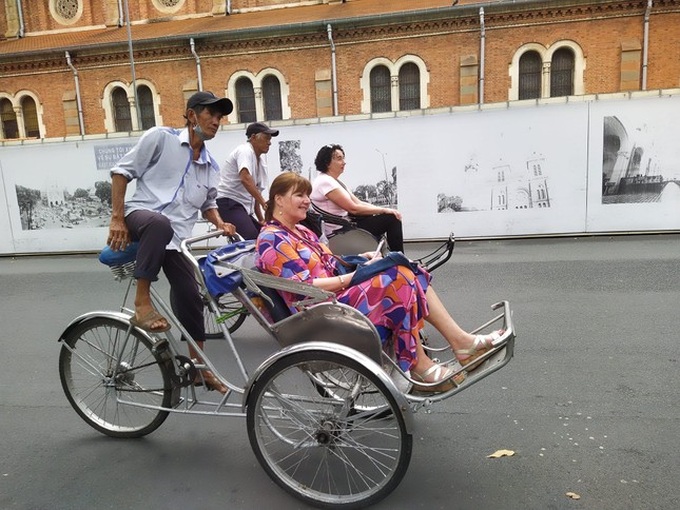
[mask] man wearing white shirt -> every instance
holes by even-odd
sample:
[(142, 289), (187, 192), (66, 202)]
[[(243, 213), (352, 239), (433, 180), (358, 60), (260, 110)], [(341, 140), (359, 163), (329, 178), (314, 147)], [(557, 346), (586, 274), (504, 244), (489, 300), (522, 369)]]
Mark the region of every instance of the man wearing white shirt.
[(217, 205), (222, 219), (235, 225), (237, 232), (245, 239), (255, 239), (259, 232), (260, 226), (263, 221), (266, 201), (261, 193), (268, 187), (268, 178), (265, 156), (268, 152), (271, 145), (271, 138), (279, 135), (279, 130), (272, 129), (260, 121), (249, 125), (246, 130), (247, 141), (237, 147), (228, 157), (221, 170), (218, 191)]

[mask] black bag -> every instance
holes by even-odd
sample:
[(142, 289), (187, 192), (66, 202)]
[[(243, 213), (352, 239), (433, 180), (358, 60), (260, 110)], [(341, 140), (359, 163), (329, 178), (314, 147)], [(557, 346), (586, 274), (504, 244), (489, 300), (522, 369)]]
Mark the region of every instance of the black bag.
[(322, 215), (310, 209), (307, 212), (306, 218), (299, 223), (306, 227), (316, 234), (319, 237), (321, 237), (323, 233), (323, 228)]

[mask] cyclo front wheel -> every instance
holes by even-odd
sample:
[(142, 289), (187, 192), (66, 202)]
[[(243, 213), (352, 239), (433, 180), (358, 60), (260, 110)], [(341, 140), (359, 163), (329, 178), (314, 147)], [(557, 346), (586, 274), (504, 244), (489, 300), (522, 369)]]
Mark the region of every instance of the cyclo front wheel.
[(105, 317), (95, 317), (75, 326), (64, 337), (59, 359), (59, 370), (62, 387), (68, 400), (80, 417), (96, 430), (113, 437), (140, 437), (155, 431), (168, 417), (168, 411), (162, 411), (159, 407), (167, 408), (171, 406), (172, 390), (170, 374), (171, 364), (154, 351), (150, 340), (132, 328), (128, 335), (128, 325), (123, 321)]
[[(252, 389), (247, 406), (247, 427), (251, 445), (258, 460), (269, 476), (286, 491), (307, 502), (325, 508), (360, 508), (380, 501), (399, 485), (409, 465), (412, 449), (412, 435), (407, 430), (404, 415), (391, 391), (380, 378), (362, 363), (345, 355), (330, 351), (314, 350), (299, 352), (283, 357), (264, 370)], [(330, 386), (319, 392), (320, 381)]]

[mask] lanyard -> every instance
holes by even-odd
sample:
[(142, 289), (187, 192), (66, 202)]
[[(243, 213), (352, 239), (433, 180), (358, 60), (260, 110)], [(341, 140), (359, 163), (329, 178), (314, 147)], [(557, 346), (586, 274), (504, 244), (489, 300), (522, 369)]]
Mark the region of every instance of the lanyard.
[(278, 221), (274, 219), (270, 223), (280, 228), (307, 246), (317, 255), (327, 271), (329, 271), (331, 275), (335, 275), (337, 271), (336, 267), (331, 262), (332, 259), (341, 260), (336, 256), (330, 253), (325, 252), (320, 246), (320, 245), (307, 237), (304, 231), (299, 233), (292, 230)]

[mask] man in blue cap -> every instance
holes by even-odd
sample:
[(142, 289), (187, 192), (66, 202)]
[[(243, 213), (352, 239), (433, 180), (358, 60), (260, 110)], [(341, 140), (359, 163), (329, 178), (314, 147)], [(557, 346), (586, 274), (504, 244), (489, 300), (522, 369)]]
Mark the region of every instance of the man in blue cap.
[[(219, 98), (210, 92), (194, 93), (188, 100), (185, 113), (186, 127), (180, 130), (166, 127), (154, 127), (145, 132), (134, 147), (112, 168), (112, 216), (107, 244), (114, 250), (125, 249), (130, 242), (138, 241), (135, 275), (137, 282), (135, 300), (135, 313), (130, 322), (137, 327), (152, 333), (160, 333), (171, 329), (168, 321), (153, 306), (150, 295), (150, 287), (162, 268), (171, 286), (170, 296), (173, 311), (188, 332), (202, 347), (205, 336), (202, 301), (192, 266), (179, 250), (180, 242), (191, 235), (199, 210), (204, 218), (228, 235), (236, 233), (234, 226), (223, 221), (218, 212), (216, 201), (219, 166), (207, 149), (204, 142), (215, 137), (223, 117), (233, 110), (232, 102), (226, 98)], [(208, 387), (225, 393), (227, 389), (210, 371), (204, 370), (202, 375)], [(132, 197), (126, 201), (125, 196), (128, 183), (136, 178), (136, 188)], [(190, 349), (192, 357), (198, 355)]]

